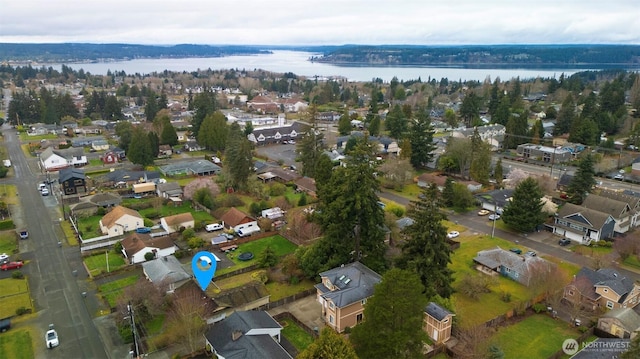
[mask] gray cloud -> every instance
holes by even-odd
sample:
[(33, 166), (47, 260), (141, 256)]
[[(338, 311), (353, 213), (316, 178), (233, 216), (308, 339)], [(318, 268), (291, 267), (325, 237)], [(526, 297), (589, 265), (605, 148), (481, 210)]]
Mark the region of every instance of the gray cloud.
[(306, 0), (295, 2), (280, 0), (243, 0), (220, 2), (205, 0), (190, 0), (183, 2), (162, 2), (146, 0), (123, 1), (73, 0), (35, 0), (15, 1), (3, 0), (0, 16), (0, 42), (117, 42), (151, 44), (197, 43), (202, 44), (486, 44), (513, 43), (617, 43), (640, 44), (640, 7), (636, 1), (624, 0), (595, 1), (591, 0), (541, 0), (533, 2), (506, 0), (459, 0), (455, 1), (411, 0), (382, 1), (376, 0)]

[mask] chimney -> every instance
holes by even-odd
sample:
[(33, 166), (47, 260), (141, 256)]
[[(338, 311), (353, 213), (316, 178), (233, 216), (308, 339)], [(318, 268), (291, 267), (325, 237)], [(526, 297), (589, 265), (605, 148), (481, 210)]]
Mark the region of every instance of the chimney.
[(242, 331), (237, 330), (232, 332), (232, 341), (237, 341), (242, 335)]

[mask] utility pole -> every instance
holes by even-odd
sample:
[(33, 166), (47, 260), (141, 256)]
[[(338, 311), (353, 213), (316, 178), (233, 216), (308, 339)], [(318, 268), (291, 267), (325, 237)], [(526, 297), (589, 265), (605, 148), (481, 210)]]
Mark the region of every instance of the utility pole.
[(139, 347), (138, 343), (136, 326), (135, 325), (134, 312), (130, 301), (127, 307), (129, 316), (131, 324), (132, 335), (133, 339), (133, 347), (131, 352), (132, 356), (132, 358), (136, 359), (140, 357)]

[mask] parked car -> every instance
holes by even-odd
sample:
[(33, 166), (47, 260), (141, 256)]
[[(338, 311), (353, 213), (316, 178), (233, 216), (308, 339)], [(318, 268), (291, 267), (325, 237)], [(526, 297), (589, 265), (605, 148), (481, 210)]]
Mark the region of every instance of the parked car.
[(537, 256), (537, 253), (534, 251), (527, 251), (525, 254), (526, 256), (533, 257)]
[(19, 231), (19, 235), (20, 239), (27, 239), (29, 235), (27, 230), (25, 229), (23, 229)]
[(137, 234), (138, 233), (144, 234), (146, 233), (150, 233), (151, 231), (151, 229), (147, 227), (140, 227), (135, 230)]
[(47, 348), (53, 348), (58, 346), (59, 344), (59, 340), (58, 335), (52, 324), (50, 324), (49, 327), (50, 329), (46, 332), (45, 337)]
[(14, 269), (18, 269), (22, 267), (23, 266), (23, 262), (21, 261), (11, 261), (13, 262), (8, 262), (1, 265), (0, 268), (1, 270), (5, 271)]
[(567, 245), (571, 244), (571, 240), (567, 238), (563, 238), (559, 240), (558, 244), (561, 246), (567, 246)]
[(0, 254), (0, 262), (2, 262), (8, 260), (9, 257), (10, 256), (5, 253), (1, 253), (3, 254)]
[(517, 248), (511, 248), (510, 251), (519, 255), (522, 254), (522, 250)]
[(457, 231), (452, 231), (447, 234), (447, 238), (451, 239), (454, 238), (455, 238), (459, 236), (459, 232)]
[(212, 224), (209, 224), (205, 226), (205, 230), (208, 232), (219, 231), (217, 230), (222, 230), (224, 227), (222, 223), (216, 223)]
[(498, 214), (492, 214), (490, 215), (489, 215), (488, 219), (491, 220), (495, 221), (496, 220), (500, 219), (500, 215)]
[(614, 179), (619, 180), (624, 180), (624, 175), (620, 174), (618, 174), (614, 176)]
[(41, 192), (42, 196), (48, 196), (49, 194), (49, 190), (46, 188), (42, 189)]
[(478, 214), (480, 216), (484, 216), (489, 214), (490, 212), (489, 210), (483, 209), (479, 211)]

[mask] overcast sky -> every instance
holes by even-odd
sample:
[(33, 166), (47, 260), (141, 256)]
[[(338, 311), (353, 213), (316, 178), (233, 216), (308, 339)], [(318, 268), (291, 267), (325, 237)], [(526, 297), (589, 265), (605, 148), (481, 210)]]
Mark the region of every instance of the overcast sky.
[(149, 0), (0, 0), (0, 42), (66, 42), (164, 44), (190, 43), (195, 44), (316, 45), (365, 44), (411, 44), (430, 45), (453, 44), (508, 44), (512, 43), (571, 44), (611, 43), (622, 44), (640, 44), (640, 0), (366, 0), (197, 0), (175, 1)]

